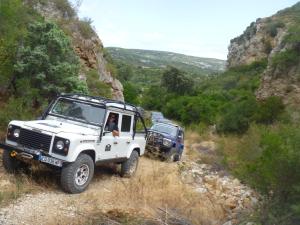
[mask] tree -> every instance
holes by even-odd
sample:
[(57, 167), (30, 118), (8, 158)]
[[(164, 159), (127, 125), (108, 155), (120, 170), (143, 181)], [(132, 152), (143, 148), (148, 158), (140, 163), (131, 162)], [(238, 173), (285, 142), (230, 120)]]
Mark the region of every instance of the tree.
[(186, 76), (183, 71), (181, 71), (178, 69), (174, 67), (171, 67), (165, 71), (162, 76), (161, 84), (166, 88), (168, 92), (172, 92), (181, 95), (181, 94), (190, 93), (193, 87), (193, 81), (187, 77)]
[(36, 22), (30, 24), (28, 28), (28, 35), (23, 46), (19, 49), (19, 53), (14, 68), (15, 77), (12, 81), (13, 85), (16, 89), (17, 95), (22, 96), (26, 95), (37, 103), (41, 98), (50, 98), (61, 92), (81, 92), (86, 93), (87, 89), (86, 84), (78, 79), (79, 67), (79, 60), (72, 49), (70, 41), (63, 32), (54, 23), (48, 22)]

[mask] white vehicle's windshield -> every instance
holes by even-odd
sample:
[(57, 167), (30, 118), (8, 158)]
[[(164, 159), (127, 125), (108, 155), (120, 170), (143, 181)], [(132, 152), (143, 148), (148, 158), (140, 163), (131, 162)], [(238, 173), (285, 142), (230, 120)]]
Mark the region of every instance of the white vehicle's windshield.
[(105, 114), (105, 109), (93, 104), (79, 102), (77, 101), (66, 99), (60, 98), (56, 103), (49, 114), (58, 116), (77, 121), (81, 121), (85, 123), (97, 124), (98, 125), (102, 124)]
[(152, 126), (151, 129), (152, 130), (157, 131), (159, 132), (168, 134), (172, 136), (176, 136), (177, 132), (177, 127), (165, 124), (156, 124)]

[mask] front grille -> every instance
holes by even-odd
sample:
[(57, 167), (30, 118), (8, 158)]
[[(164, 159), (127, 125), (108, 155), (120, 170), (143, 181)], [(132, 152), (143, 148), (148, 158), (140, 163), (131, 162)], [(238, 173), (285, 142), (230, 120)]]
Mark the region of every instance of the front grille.
[(162, 145), (163, 137), (163, 136), (157, 133), (153, 132), (149, 132), (147, 140), (147, 144), (149, 145), (156, 146), (160, 146)]
[(29, 130), (25, 129), (21, 129), (19, 143), (25, 147), (36, 149), (40, 149), (49, 152), (50, 147), (52, 138), (52, 136), (50, 135), (45, 134)]

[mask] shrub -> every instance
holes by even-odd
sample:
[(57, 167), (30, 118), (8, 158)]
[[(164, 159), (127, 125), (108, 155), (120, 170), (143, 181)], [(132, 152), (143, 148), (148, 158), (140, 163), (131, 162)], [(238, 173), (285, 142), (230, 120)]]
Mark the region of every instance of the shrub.
[(94, 36), (95, 35), (95, 31), (93, 29), (91, 25), (93, 21), (89, 18), (83, 18), (82, 20), (78, 20), (77, 23), (80, 34), (86, 39), (88, 39)]
[(217, 128), (219, 132), (230, 133), (237, 133), (241, 134), (247, 131), (257, 108), (257, 104), (255, 99), (254, 96), (247, 99), (236, 102), (226, 104), (224, 107), (224, 114), (222, 115), (220, 120), (218, 124), (217, 123)]
[(87, 92), (87, 88), (84, 82), (80, 81), (78, 77), (79, 71), (79, 60), (72, 49), (70, 41), (60, 29), (54, 23), (48, 22), (36, 22), (30, 24), (28, 28), (28, 35), (23, 47), (19, 49), (19, 54), (14, 67), (14, 72), (15, 76), (12, 80), (12, 86), (16, 88), (17, 97), (26, 95), (36, 103), (43, 102), (43, 98), (53, 98), (57, 93), (66, 92), (78, 92), (85, 93)]
[(300, 56), (299, 52), (293, 49), (289, 49), (282, 52), (278, 53), (273, 57), (271, 62), (273, 67), (275, 67), (280, 70), (283, 71), (285, 71), (291, 67), (295, 65), (299, 62), (300, 58)]
[(275, 21), (277, 22), (272, 22), (268, 24), (266, 28), (266, 32), (272, 37), (275, 37), (276, 36), (278, 32), (278, 28), (282, 28), (286, 25), (284, 23), (280, 21)]
[(268, 98), (264, 101), (259, 103), (258, 106), (257, 110), (255, 114), (255, 120), (260, 123), (269, 124), (271, 124), (275, 122), (283, 112), (284, 110), (284, 106), (282, 101), (280, 97), (276, 96), (273, 96)]
[(73, 18), (76, 14), (75, 10), (69, 2), (68, 0), (52, 0), (54, 3), (57, 9), (62, 12), (62, 13), (64, 17), (65, 18), (70, 19), (68, 18)]

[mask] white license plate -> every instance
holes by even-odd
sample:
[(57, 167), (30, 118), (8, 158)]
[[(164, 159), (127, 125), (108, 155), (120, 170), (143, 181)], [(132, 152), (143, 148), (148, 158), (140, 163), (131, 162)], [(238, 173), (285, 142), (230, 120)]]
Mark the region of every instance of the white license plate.
[(41, 156), (40, 159), (40, 161), (53, 165), (57, 166), (62, 167), (62, 162), (61, 160), (50, 157), (45, 156)]

